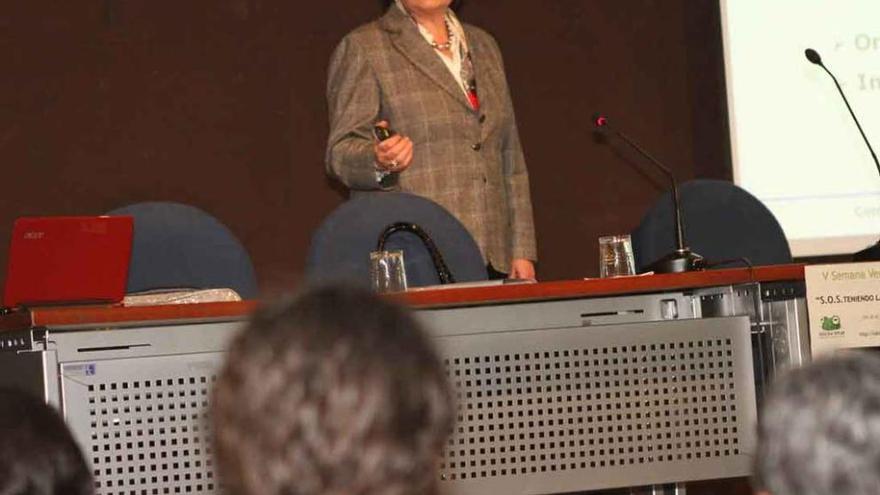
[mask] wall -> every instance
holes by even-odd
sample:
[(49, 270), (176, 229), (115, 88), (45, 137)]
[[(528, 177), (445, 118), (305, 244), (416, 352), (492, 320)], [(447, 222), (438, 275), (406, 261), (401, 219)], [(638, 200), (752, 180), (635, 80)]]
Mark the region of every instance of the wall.
[[(125, 204), (146, 200), (174, 200), (194, 204), (218, 216), (242, 239), (254, 258), (262, 285), (268, 293), (295, 285), (301, 274), (310, 233), (345, 196), (324, 178), (322, 161), (327, 129), (324, 94), (326, 63), (335, 44), (347, 31), (379, 14), (378, 1), (303, 2), (284, 0), (85, 0), (72, 3), (38, 0), (10, 4), (0, 22), (0, 51), (6, 55), (0, 84), (0, 160), (5, 188), (0, 196), (0, 259), (5, 260), (12, 219), (25, 215), (98, 214)], [(593, 138), (589, 116), (601, 110), (684, 178), (729, 178), (719, 18), (717, 0), (557, 0), (541, 2), (512, 0), (470, 0), (459, 14), (495, 34), (503, 49), (531, 177), (540, 250), (539, 277), (546, 280), (597, 275), (596, 237), (602, 234), (628, 232), (665, 188), (663, 179), (616, 142), (602, 143)]]

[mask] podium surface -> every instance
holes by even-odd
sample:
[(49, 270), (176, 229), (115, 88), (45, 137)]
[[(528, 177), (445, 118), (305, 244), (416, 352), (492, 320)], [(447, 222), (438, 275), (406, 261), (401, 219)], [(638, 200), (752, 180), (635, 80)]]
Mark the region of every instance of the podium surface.
[[(515, 302), (597, 297), (647, 293), (753, 283), (802, 282), (804, 278), (804, 264), (785, 265), (703, 271), (673, 274), (661, 274), (599, 279), (508, 284), (479, 287), (458, 288), (454, 286), (422, 289), (389, 296), (416, 309), (497, 304)], [(41, 307), (0, 317), (0, 331), (20, 330), (32, 327), (64, 328), (106, 324), (133, 325), (142, 323), (237, 320), (247, 317), (258, 305), (255, 301), (129, 307), (109, 306)]]

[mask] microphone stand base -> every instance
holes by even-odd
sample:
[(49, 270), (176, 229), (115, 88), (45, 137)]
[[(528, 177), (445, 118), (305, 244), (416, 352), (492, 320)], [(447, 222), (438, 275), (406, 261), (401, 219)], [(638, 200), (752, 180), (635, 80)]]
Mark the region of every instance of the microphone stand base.
[(880, 261), (880, 241), (871, 246), (858, 252), (853, 255), (853, 260), (857, 262), (876, 261)]
[(706, 266), (704, 258), (698, 254), (692, 252), (686, 248), (682, 250), (677, 250), (659, 259), (646, 267), (646, 271), (652, 271), (659, 274), (666, 273), (679, 273), (704, 270)]

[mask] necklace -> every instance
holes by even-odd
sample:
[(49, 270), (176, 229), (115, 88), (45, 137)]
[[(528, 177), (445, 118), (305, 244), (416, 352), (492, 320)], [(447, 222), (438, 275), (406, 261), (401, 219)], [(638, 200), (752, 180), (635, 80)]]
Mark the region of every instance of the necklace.
[(450, 50), (452, 47), (454, 36), (448, 19), (444, 19), (444, 21), (447, 33), (447, 42), (443, 43), (438, 43), (432, 40), (430, 44), (434, 49), (442, 51)]

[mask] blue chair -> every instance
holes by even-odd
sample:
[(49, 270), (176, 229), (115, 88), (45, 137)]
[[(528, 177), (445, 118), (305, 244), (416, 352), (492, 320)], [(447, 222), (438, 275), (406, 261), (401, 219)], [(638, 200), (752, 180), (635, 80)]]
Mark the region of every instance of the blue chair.
[[(369, 288), (369, 253), (376, 250), (379, 236), (390, 225), (401, 222), (415, 224), (420, 227), (432, 238), (456, 282), (487, 280), (486, 266), (478, 247), (466, 228), (445, 209), (428, 199), (407, 193), (380, 192), (358, 194), (332, 212), (322, 223), (312, 237), (306, 264), (306, 279), (312, 283), (346, 283)], [(400, 231), (388, 236), (385, 250), (403, 250), (408, 284), (411, 288), (441, 283), (429, 252), (416, 234)]]
[[(775, 217), (763, 203), (747, 191), (729, 182), (716, 180), (693, 180), (680, 185), (685, 242), (693, 251), (703, 256), (709, 264), (746, 258), (753, 266), (791, 263), (792, 256), (785, 234)], [(654, 261), (675, 249), (671, 193), (665, 193), (643, 217), (640, 224), (631, 234), (637, 270), (641, 272)], [(725, 263), (717, 268), (731, 267), (730, 263)]]
[(128, 294), (152, 290), (187, 288), (201, 289), (214, 288), (233, 288), (243, 299), (256, 298), (258, 291), (254, 269), (248, 253), (231, 231), (211, 215), (193, 206), (170, 202), (143, 202), (112, 210), (108, 215), (130, 215), (134, 217), (134, 235), (127, 287)]

